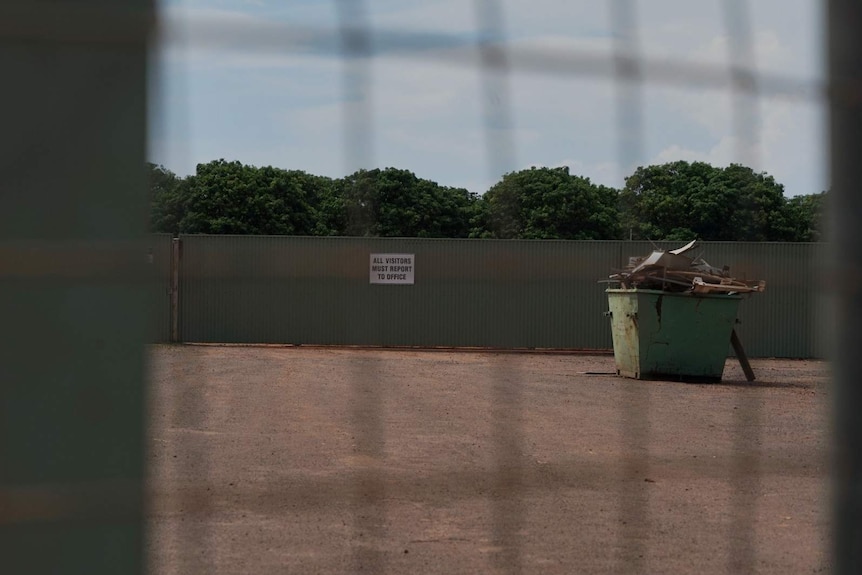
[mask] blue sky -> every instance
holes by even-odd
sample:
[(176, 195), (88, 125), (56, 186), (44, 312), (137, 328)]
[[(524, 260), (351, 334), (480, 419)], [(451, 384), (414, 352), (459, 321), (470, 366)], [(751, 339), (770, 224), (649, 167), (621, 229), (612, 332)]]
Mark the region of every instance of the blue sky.
[[(815, 193), (828, 188), (826, 169), (825, 109), (819, 99), (793, 90), (761, 94), (749, 100), (756, 115), (734, 121), (734, 111), (748, 110), (727, 86), (712, 89), (689, 81), (702, 73), (723, 83), (732, 51), (745, 43), (728, 31), (722, 0), (633, 0), (638, 53), (651, 62), (687, 65), (671, 82), (650, 72), (640, 91), (643, 136), (640, 147), (621, 154), (617, 101), (620, 84), (612, 76), (615, 32), (609, 3), (598, 0), (537, 0), (501, 1), (503, 33), (514, 68), (486, 91), (476, 43), (482, 32), (471, 0), (366, 0), (364, 18), (372, 33), (373, 54), (353, 70), (367, 70), (367, 83), (346, 94), (344, 80), (349, 64), (339, 53), (337, 3), (325, 0), (161, 0), (160, 39), (152, 57), (150, 159), (182, 175), (194, 173), (195, 164), (221, 158), (339, 177), (360, 168), (393, 167), (409, 169), (424, 178), (482, 194), (506, 172), (534, 166), (569, 166), (571, 172), (617, 188), (636, 166), (679, 160), (703, 160), (719, 166), (736, 161), (769, 173), (785, 186), (787, 195)], [(753, 0), (736, 2), (746, 10), (751, 46), (748, 63), (761, 79), (775, 77), (814, 90), (823, 83), (822, 8), (815, 0)], [(486, 111), (507, 109), (511, 111), (493, 133), (493, 143), (511, 142), (511, 153), (488, 155)], [(360, 148), (345, 146), (345, 117), (368, 129)], [(550, 73), (541, 66), (550, 61), (580, 62), (574, 73)], [(540, 66), (530, 59), (535, 54), (548, 56)]]

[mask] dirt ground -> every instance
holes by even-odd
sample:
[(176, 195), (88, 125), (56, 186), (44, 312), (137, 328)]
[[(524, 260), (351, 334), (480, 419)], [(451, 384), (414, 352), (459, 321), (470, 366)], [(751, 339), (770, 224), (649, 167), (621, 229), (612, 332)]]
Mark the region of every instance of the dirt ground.
[(149, 448), (149, 554), (152, 573), (443, 573), (817, 573), (829, 571), (828, 460), (829, 371), (824, 362), (753, 360), (758, 381), (747, 384), (738, 365), (728, 362), (722, 384), (632, 381), (614, 376), (613, 356), (253, 347), (157, 346), (152, 348)]

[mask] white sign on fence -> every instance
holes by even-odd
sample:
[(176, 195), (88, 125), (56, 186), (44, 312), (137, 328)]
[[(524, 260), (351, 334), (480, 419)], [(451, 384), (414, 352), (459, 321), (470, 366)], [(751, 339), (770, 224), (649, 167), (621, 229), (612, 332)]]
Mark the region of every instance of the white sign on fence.
[(410, 285), (414, 284), (414, 270), (415, 254), (375, 254), (373, 252), (370, 256), (370, 284), (395, 284)]

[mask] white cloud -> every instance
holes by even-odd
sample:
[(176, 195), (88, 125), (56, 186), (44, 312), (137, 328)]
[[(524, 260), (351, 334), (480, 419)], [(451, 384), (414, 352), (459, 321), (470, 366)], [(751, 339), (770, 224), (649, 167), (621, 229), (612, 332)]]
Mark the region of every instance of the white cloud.
[[(478, 26), (473, 3), (460, 0), (377, 0), (366, 3), (371, 28), (398, 33), (419, 31), (446, 34), (464, 41), (456, 50), (406, 57), (390, 54), (373, 59), (370, 65), (369, 108), (343, 103), (343, 63), (336, 50), (307, 53), (290, 47), (307, 45), (301, 34), (278, 49), (247, 50), (244, 33), (272, 28), (273, 22), (333, 31), (338, 22), (331, 2), (262, 3), (198, 0), (166, 9), (167, 30), (176, 40), (161, 58), (163, 94), (151, 155), (181, 173), (197, 162), (223, 157), (258, 164), (271, 164), (337, 176), (348, 170), (343, 141), (345, 116), (371, 109), (372, 147), (363, 153), (377, 165), (402, 167), (444, 184), (483, 192), (500, 176), (489, 169), (484, 115), (483, 77), (471, 39)], [(742, 109), (729, 88), (673, 87), (651, 78), (643, 87), (643, 149), (638, 164), (686, 159), (707, 161), (720, 166), (738, 160), (768, 172), (787, 185), (788, 193), (807, 193), (824, 188), (822, 104), (763, 96), (756, 101), (757, 120), (747, 134), (757, 136), (741, 142), (734, 130), (734, 113)], [(505, 134), (514, 140), (515, 154), (506, 172), (530, 165), (569, 165), (572, 172), (606, 185), (621, 186), (627, 173), (619, 167), (618, 88), (613, 75), (541, 74), (520, 67), (507, 76), (508, 92), (497, 94), (496, 105), (510, 104), (511, 114)], [(503, 1), (503, 20), (511, 48), (560, 58), (578, 54), (613, 69), (613, 40), (609, 4), (583, 0)], [(642, 0), (636, 3), (641, 56), (709, 65), (725, 75), (730, 43), (720, 0)], [(754, 64), (759, 71), (815, 80), (821, 77), (817, 3), (812, 0), (760, 0), (750, 6)], [(214, 31), (242, 31), (213, 39)]]
[(718, 166), (725, 166), (731, 163), (742, 163), (757, 171), (764, 171), (775, 177), (777, 181), (784, 184), (787, 195), (818, 193), (829, 186), (825, 181), (825, 149), (822, 130), (823, 111), (816, 106), (772, 99), (761, 102), (761, 123), (760, 138), (756, 146), (751, 142), (743, 142), (733, 135), (724, 134), (711, 141), (708, 147), (696, 148), (675, 144), (666, 147), (652, 157), (650, 163), (665, 163), (678, 160), (693, 161), (702, 161)]
[(711, 148), (705, 151), (687, 148), (674, 144), (663, 150), (648, 163), (653, 164), (663, 164), (677, 161), (698, 162), (705, 162), (717, 166), (726, 166), (730, 164), (737, 148), (737, 143), (736, 138), (729, 136), (724, 136), (717, 141)]
[[(368, 4), (370, 14), (369, 18), (372, 29), (387, 29), (412, 32), (445, 31), (449, 33), (469, 32), (475, 30), (473, 3), (460, 0), (430, 1), (408, 1), (403, 0), (394, 3), (384, 2), (372, 2)], [(381, 10), (380, 5), (386, 6)]]

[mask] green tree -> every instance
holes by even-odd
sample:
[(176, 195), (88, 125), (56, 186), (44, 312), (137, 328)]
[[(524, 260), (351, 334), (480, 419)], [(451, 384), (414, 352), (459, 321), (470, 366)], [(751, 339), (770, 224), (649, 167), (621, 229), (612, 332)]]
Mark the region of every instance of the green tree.
[(618, 239), (620, 232), (620, 223), (617, 205), (618, 197), (617, 191), (608, 187), (594, 184), (587, 178), (571, 175), (567, 167), (551, 168), (534, 168), (508, 173), (484, 195), (487, 227), (490, 236), (500, 238), (597, 240), (604, 239)]
[(824, 241), (824, 227), (828, 198), (828, 192), (822, 192), (818, 194), (801, 195), (790, 198), (787, 202), (789, 217), (795, 232), (795, 241), (808, 242)]
[(150, 228), (152, 232), (179, 233), (179, 222), (182, 218), (182, 204), (183, 188), (185, 184), (184, 180), (163, 166), (147, 162), (146, 167), (149, 184), (150, 218)]
[(318, 220), (321, 203), (329, 200), (331, 180), (299, 171), (289, 171), (267, 166), (260, 168), (222, 160), (197, 165), (196, 175), (188, 177), (182, 200), (183, 214), (179, 224), (179, 231), (186, 233), (300, 235), (328, 235), (336, 231), (329, 228), (327, 218)]
[(419, 178), (411, 171), (392, 168), (360, 170), (336, 182), (336, 194), (342, 203), (340, 216), (335, 219), (343, 222), (343, 234), (350, 236), (465, 238), (470, 235), (478, 197), (464, 189), (441, 186), (435, 182)]
[(702, 162), (678, 162), (638, 168), (626, 181), (626, 185), (620, 194), (624, 229), (637, 239), (689, 240), (695, 237), (705, 240), (726, 241), (791, 241), (795, 239), (795, 230), (788, 213), (783, 187), (767, 174), (755, 172), (748, 167), (732, 164), (726, 168), (717, 168)]

